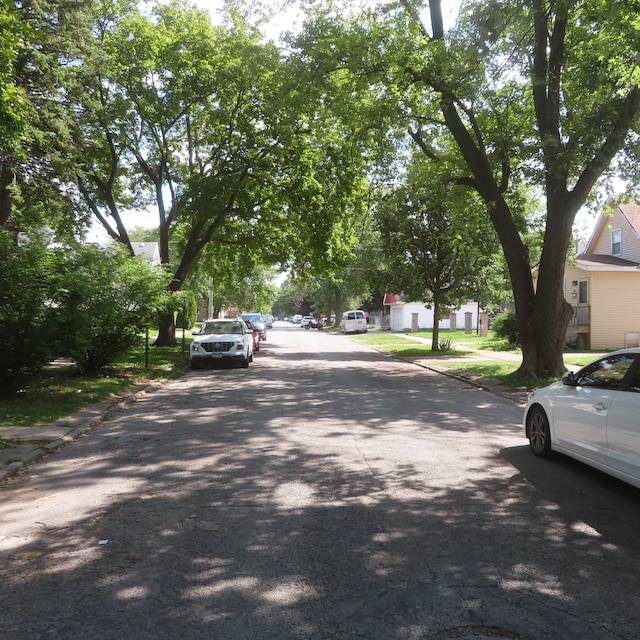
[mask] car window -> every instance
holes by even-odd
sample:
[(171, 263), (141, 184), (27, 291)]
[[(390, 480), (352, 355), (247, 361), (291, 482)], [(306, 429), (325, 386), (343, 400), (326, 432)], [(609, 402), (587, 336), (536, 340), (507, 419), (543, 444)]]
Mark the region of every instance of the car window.
[(640, 365), (636, 369), (635, 373), (630, 382), (629, 391), (640, 393)]
[(583, 386), (613, 389), (617, 389), (628, 370), (634, 361), (634, 357), (624, 354), (618, 354), (618, 355), (607, 357), (593, 363), (586, 368), (580, 371), (577, 378), (577, 384)]

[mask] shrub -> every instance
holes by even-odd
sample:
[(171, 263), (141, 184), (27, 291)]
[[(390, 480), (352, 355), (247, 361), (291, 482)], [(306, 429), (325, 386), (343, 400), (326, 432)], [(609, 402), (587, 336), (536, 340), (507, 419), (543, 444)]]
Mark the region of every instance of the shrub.
[(18, 391), (57, 354), (60, 325), (59, 311), (54, 302), (59, 264), (56, 256), (36, 236), (19, 244), (13, 234), (0, 229), (0, 325), (3, 329), (0, 333), (0, 395), (11, 395)]
[(178, 311), (175, 325), (177, 329), (184, 329), (188, 330), (192, 328), (197, 321), (197, 314), (198, 310), (197, 301), (192, 291), (183, 291), (179, 294), (182, 300), (182, 305), (179, 311)]
[(131, 257), (122, 248), (101, 249), (90, 246), (77, 246), (64, 249), (64, 282), (60, 282), (57, 302), (64, 321), (64, 333), (61, 337), (65, 355), (75, 359), (82, 373), (96, 373), (112, 362), (119, 356), (140, 342), (142, 334), (154, 318), (156, 311), (164, 305), (166, 296), (167, 275), (162, 269), (149, 265), (143, 258)]
[(444, 339), (439, 341), (438, 348), (439, 351), (449, 351), (453, 349), (455, 345), (454, 344), (453, 340), (449, 339)]
[(515, 314), (512, 312), (504, 312), (495, 318), (492, 325), (492, 330), (495, 336), (501, 339), (507, 340), (512, 345), (520, 345), (520, 338)]

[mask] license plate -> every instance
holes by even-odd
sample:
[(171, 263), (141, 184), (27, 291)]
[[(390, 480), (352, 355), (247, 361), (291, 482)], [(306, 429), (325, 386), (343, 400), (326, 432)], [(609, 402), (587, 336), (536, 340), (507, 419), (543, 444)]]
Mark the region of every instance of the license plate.
[(215, 352), (211, 354), (212, 359), (213, 358), (222, 358), (223, 356), (223, 354), (221, 353), (217, 353)]

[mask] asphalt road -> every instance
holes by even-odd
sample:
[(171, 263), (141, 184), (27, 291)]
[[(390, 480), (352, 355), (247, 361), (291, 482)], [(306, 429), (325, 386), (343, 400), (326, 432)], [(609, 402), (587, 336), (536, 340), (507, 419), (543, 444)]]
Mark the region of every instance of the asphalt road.
[(507, 400), (411, 364), (400, 362), (341, 337), (287, 325), (272, 330), (250, 369), (204, 369), (161, 387), (75, 443), (32, 466), (30, 471), (0, 492), (0, 638), (22, 639), (351, 640), (637, 639), (640, 635), (640, 492), (566, 458), (538, 461), (529, 452), (520, 428), (521, 410)]

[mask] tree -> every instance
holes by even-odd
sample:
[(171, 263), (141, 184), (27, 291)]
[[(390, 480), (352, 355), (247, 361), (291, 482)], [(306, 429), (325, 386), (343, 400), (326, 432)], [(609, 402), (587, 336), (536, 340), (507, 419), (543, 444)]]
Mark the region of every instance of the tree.
[(417, 155), (409, 168), (406, 181), (391, 192), (381, 203), (378, 209), (378, 217), (387, 270), (388, 289), (403, 294), (411, 300), (424, 300), (434, 311), (434, 326), (432, 338), (432, 350), (439, 349), (438, 322), (446, 308), (456, 308), (470, 299), (479, 299), (478, 282), (484, 274), (495, 268), (492, 249), (496, 243), (493, 231), (483, 218), (483, 204), (466, 188), (456, 184), (449, 176), (442, 174), (442, 167)]
[[(441, 4), (438, 0), (430, 2), (432, 36), (427, 47), (431, 65), (426, 69), (406, 68), (414, 81), (436, 92), (446, 127), (455, 140), (471, 174), (472, 185), (489, 206), (489, 214), (501, 242), (510, 273), (523, 352), (521, 373), (534, 376), (562, 373), (566, 329), (573, 310), (563, 297), (563, 273), (575, 217), (596, 183), (623, 148), (639, 118), (640, 96), (634, 50), (638, 39), (637, 10), (623, 3), (554, 1), (472, 3), (459, 35), (469, 39), (462, 48), (459, 41), (447, 43), (442, 25)], [(546, 206), (546, 227), (536, 289), (533, 284), (527, 247), (522, 240), (514, 208), (508, 197), (508, 189), (519, 176), (511, 171), (520, 170), (520, 179), (527, 179), (527, 172), (544, 187)], [(443, 61), (449, 74), (454, 64), (462, 71), (479, 70), (464, 78), (445, 76), (435, 68), (436, 59)], [(505, 55), (513, 63), (520, 59), (525, 63), (513, 69), (513, 79), (503, 79)], [(480, 88), (483, 97), (475, 99), (480, 73), (486, 74), (488, 82)], [(519, 162), (516, 155), (521, 153), (528, 163)], [(466, 52), (476, 46), (473, 57)], [(482, 59), (476, 52), (487, 51)]]
[[(212, 27), (206, 14), (177, 2), (156, 5), (151, 16), (121, 2), (102, 14), (96, 6), (83, 55), (71, 72), (67, 109), (74, 138), (74, 153), (66, 155), (71, 197), (78, 207), (98, 219), (110, 236), (131, 250), (129, 234), (122, 221), (121, 209), (133, 206), (156, 207), (161, 261), (174, 266), (170, 291), (178, 291), (198, 263), (205, 247), (231, 247), (237, 252), (260, 254), (267, 264), (292, 262), (293, 267), (319, 261), (347, 221), (341, 201), (347, 198), (357, 163), (342, 150), (337, 122), (324, 107), (300, 90), (298, 71), (273, 44), (262, 44), (260, 34), (234, 14), (229, 25)], [(162, 314), (157, 344), (175, 343), (172, 314)]]
[[(492, 0), (467, 3), (456, 28), (445, 34), (440, 0), (429, 1), (430, 26), (421, 21), (421, 4), (407, 0), (358, 16), (357, 23), (320, 15), (301, 44), (309, 57), (319, 61), (327, 74), (352, 75), (351, 86), (380, 99), (379, 115), (393, 115), (394, 128), (407, 130), (424, 155), (437, 160), (440, 150), (430, 142), (445, 129), (455, 141), (466, 170), (457, 179), (480, 195), (502, 246), (508, 267), (522, 343), (523, 360), (519, 373), (533, 377), (562, 373), (565, 334), (572, 310), (563, 295), (563, 273), (575, 215), (619, 157), (637, 173), (636, 144), (640, 94), (637, 55), (639, 1), (622, 2), (563, 0)], [(535, 288), (532, 278), (528, 248), (523, 239), (525, 227), (519, 186), (536, 185), (543, 189), (546, 209), (544, 239)], [(331, 45), (335, 50), (331, 58), (326, 55)]]
[(0, 334), (0, 396), (13, 394), (19, 390), (54, 357), (58, 355), (60, 321), (56, 306), (51, 302), (55, 295), (59, 270), (59, 263), (55, 255), (46, 249), (46, 244), (35, 235), (31, 240), (17, 243), (13, 233), (0, 228), (0, 323), (2, 327)]
[(59, 106), (59, 76), (63, 46), (60, 35), (53, 26), (56, 21), (55, 13), (62, 15), (72, 0), (32, 2), (17, 2), (2, 0), (0, 4), (0, 40), (2, 44), (0, 55), (0, 228), (31, 229), (45, 224), (69, 235), (72, 227), (69, 208), (59, 192), (57, 176), (54, 171), (55, 144), (66, 137)]
[(60, 270), (53, 300), (60, 320), (57, 340), (63, 355), (74, 359), (81, 372), (94, 374), (100, 371), (129, 349), (141, 343), (141, 338), (159, 309), (167, 306), (166, 293), (169, 274), (161, 268), (152, 266), (142, 257), (132, 257), (120, 246), (115, 246), (108, 250), (77, 244), (58, 249)]

